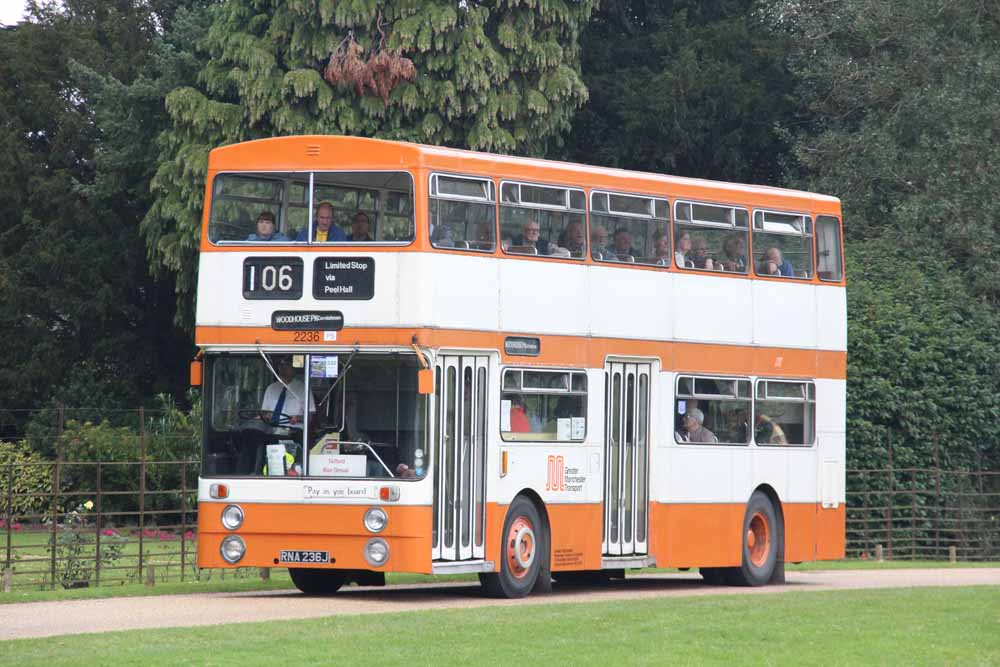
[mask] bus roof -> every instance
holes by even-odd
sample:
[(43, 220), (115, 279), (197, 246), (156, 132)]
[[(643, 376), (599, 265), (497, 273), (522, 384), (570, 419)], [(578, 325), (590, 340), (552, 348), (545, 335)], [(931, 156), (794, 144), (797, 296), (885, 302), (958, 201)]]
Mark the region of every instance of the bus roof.
[[(669, 189), (671, 195), (708, 200), (727, 199), (735, 203), (766, 200), (782, 208), (803, 208), (835, 214), (840, 214), (840, 200), (836, 197), (790, 189), (666, 175), (527, 157), (521, 157), (405, 142), (337, 135), (301, 135), (256, 140), (220, 147), (209, 152), (209, 171), (283, 171), (376, 170), (419, 168), (473, 175), (489, 175), (624, 191), (657, 194)], [(586, 183), (580, 182), (580, 176), (586, 176)]]

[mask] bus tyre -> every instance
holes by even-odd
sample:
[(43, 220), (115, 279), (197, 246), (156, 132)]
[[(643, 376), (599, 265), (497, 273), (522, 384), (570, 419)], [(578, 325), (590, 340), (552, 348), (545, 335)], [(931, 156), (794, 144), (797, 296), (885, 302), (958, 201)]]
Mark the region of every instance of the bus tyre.
[(320, 596), (333, 594), (345, 584), (347, 577), (346, 573), (335, 570), (304, 568), (289, 568), (289, 575), (296, 588), (306, 595)]
[(775, 570), (783, 536), (774, 507), (767, 495), (760, 491), (755, 491), (748, 502), (743, 523), (742, 538), (742, 566), (730, 569), (731, 581), (734, 585), (746, 586), (762, 586), (770, 581)]
[(521, 598), (529, 594), (535, 588), (541, 573), (549, 571), (542, 562), (549, 554), (548, 537), (540, 516), (534, 504), (523, 496), (518, 496), (511, 504), (508, 510), (503, 529), (500, 557), (500, 573), (489, 573), (480, 575), (484, 593), (492, 597), (509, 598)]

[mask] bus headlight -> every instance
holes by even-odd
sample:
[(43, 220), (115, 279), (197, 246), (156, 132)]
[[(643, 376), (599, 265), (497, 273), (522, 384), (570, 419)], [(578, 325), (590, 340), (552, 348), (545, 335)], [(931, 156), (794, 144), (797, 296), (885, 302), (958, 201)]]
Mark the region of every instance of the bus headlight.
[(246, 548), (244, 541), (239, 536), (231, 535), (223, 539), (220, 550), (222, 557), (227, 563), (234, 564), (240, 561), (244, 556)]
[(383, 538), (372, 538), (366, 545), (364, 554), (367, 561), (372, 567), (379, 567), (385, 564), (389, 557), (389, 545)]
[(366, 512), (364, 516), (364, 522), (366, 529), (373, 533), (378, 533), (384, 530), (387, 524), (388, 518), (386, 513), (381, 507), (371, 507)]
[(228, 505), (223, 511), (221, 515), (221, 521), (224, 527), (229, 530), (235, 530), (241, 527), (244, 520), (244, 511), (237, 505)]

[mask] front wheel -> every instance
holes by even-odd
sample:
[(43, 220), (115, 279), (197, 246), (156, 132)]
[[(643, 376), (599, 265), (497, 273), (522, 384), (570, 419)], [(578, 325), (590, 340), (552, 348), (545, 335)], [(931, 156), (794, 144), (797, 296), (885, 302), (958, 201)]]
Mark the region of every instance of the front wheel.
[(289, 575), (296, 588), (306, 595), (319, 596), (332, 595), (346, 583), (347, 575), (343, 571), (307, 568), (289, 568)]
[(778, 524), (776, 512), (768, 496), (760, 491), (755, 491), (748, 502), (743, 523), (742, 540), (742, 562), (740, 567), (730, 570), (732, 583), (744, 586), (762, 586), (770, 581), (775, 571), (783, 535), (782, 527)]
[(512, 598), (525, 597), (537, 584), (541, 572), (547, 572), (548, 567), (543, 567), (543, 559), (548, 557), (548, 538), (540, 516), (534, 504), (521, 495), (511, 504), (506, 517), (503, 530), (503, 542), (501, 546), (501, 564), (499, 573), (480, 574), (480, 579), (485, 593), (491, 597)]

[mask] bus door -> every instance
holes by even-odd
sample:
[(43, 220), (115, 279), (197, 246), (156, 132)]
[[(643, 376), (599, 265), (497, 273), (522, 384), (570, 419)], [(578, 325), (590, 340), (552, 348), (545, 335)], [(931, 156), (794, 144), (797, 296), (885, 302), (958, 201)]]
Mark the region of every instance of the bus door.
[(435, 464), (433, 514), (433, 559), (449, 561), (480, 559), (484, 557), (485, 488), (488, 378), (489, 356), (443, 355), (437, 361), (435, 386), (436, 414), (433, 460)]
[(603, 553), (609, 556), (647, 554), (647, 530), (649, 438), (649, 419), (651, 364), (609, 362), (606, 366), (604, 520)]

